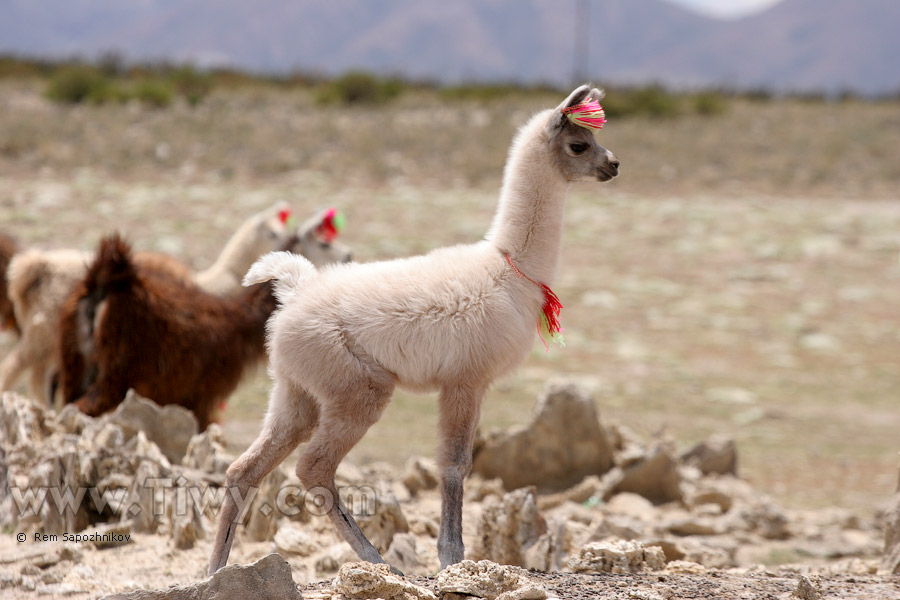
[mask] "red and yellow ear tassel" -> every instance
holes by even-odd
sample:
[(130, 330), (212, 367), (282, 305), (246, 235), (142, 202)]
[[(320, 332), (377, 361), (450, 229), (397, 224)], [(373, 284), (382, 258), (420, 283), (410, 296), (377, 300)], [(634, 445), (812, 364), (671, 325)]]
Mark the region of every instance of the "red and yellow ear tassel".
[(279, 210), (278, 217), (280, 222), (287, 228), (293, 227), (295, 223), (295, 219), (290, 208)]
[(564, 108), (562, 111), (574, 124), (586, 128), (596, 130), (602, 129), (606, 121), (605, 112), (599, 102), (588, 97), (582, 102), (578, 104)]
[(325, 212), (321, 224), (317, 227), (316, 231), (319, 237), (329, 243), (333, 241), (343, 229), (345, 224), (345, 218), (343, 214), (339, 212), (334, 208), (330, 208)]

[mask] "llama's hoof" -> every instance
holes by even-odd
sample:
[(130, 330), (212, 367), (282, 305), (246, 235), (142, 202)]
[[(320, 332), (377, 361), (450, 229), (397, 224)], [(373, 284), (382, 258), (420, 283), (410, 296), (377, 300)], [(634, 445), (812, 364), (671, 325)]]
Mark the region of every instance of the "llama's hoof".
[(396, 576), (405, 577), (404, 573), (395, 567), (389, 564), (390, 572)]

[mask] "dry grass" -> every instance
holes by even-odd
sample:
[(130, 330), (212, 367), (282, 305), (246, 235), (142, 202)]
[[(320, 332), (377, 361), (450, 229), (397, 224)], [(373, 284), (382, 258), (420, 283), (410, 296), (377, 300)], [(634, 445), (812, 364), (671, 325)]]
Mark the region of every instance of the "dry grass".
[[(742, 475), (787, 505), (878, 509), (892, 492), (896, 477), (900, 340), (896, 307), (900, 298), (900, 206), (895, 202), (900, 183), (900, 117), (895, 104), (736, 101), (725, 115), (658, 120), (636, 118), (610, 122), (602, 139), (623, 161), (622, 177), (608, 185), (575, 185), (570, 198), (562, 270), (555, 289), (563, 301), (567, 346), (545, 354), (539, 343), (521, 371), (494, 387), (484, 406), (484, 427), (522, 423), (545, 379), (558, 375), (576, 377), (595, 392), (603, 417), (648, 435), (669, 436), (683, 446), (718, 431), (738, 439)], [(307, 92), (247, 88), (214, 95), (202, 106), (151, 110), (134, 105), (61, 107), (45, 102), (34, 83), (7, 81), (0, 84), (0, 223), (27, 245), (91, 247), (102, 234), (118, 228), (139, 246), (172, 252), (199, 268), (207, 265), (236, 224), (248, 214), (280, 199), (290, 200), (302, 214), (324, 205), (339, 205), (349, 216), (345, 237), (362, 261), (419, 253), (441, 245), (479, 239), (493, 212), (505, 151), (517, 123), (556, 98), (527, 98), (520, 102), (444, 103), (426, 94), (412, 94), (384, 107), (349, 110), (317, 107)], [(354, 452), (354, 459), (402, 461), (411, 453), (431, 454), (434, 446), (434, 398), (398, 393), (388, 413)], [(268, 384), (261, 373), (240, 388), (226, 414), (237, 448), (255, 436)]]

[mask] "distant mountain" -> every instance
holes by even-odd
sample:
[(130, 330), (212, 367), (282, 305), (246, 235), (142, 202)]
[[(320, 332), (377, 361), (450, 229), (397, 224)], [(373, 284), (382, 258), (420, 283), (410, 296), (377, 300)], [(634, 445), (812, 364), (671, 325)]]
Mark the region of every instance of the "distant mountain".
[[(47, 56), (79, 55), (89, 58), (113, 49), (134, 60), (164, 58), (192, 61), (200, 65), (227, 65), (264, 72), (315, 71), (332, 74), (355, 68), (451, 82), (466, 80), (504, 80), (569, 84), (577, 73), (602, 82), (641, 83), (655, 81), (678, 87), (720, 85), (804, 91), (834, 91), (851, 89), (864, 93), (900, 92), (900, 3), (896, 0), (786, 0), (763, 12), (730, 22), (703, 16), (661, 0), (258, 0), (0, 0), (0, 52)], [(581, 31), (588, 32), (586, 57), (574, 54)]]

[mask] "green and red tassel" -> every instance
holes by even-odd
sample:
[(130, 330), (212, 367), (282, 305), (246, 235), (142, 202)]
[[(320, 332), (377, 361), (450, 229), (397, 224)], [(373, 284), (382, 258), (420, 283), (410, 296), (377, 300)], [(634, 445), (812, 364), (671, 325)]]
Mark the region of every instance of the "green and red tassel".
[(316, 232), (320, 238), (329, 243), (333, 241), (344, 227), (345, 223), (345, 218), (343, 214), (339, 212), (334, 208), (329, 208), (324, 215), (321, 223), (317, 228)]

